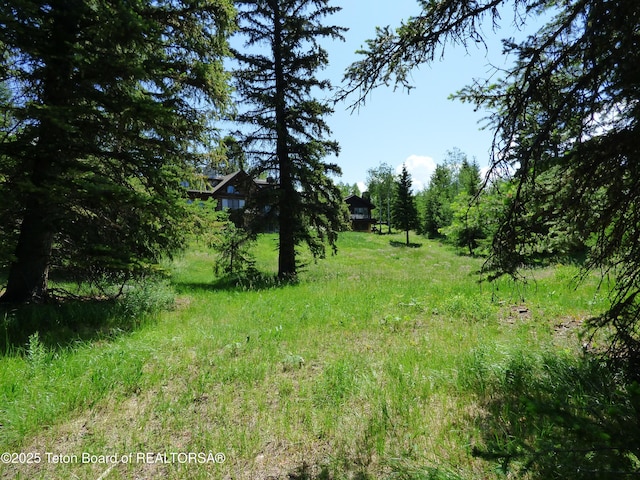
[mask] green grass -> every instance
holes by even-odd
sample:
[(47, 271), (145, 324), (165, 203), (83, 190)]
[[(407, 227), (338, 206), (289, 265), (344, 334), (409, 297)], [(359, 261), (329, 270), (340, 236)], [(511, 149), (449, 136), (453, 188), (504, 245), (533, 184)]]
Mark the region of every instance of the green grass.
[[(536, 272), (526, 286), (503, 281), (493, 285), (479, 284), (476, 274), (483, 260), (460, 256), (435, 242), (424, 240), (418, 249), (396, 246), (403, 237), (347, 233), (340, 238), (338, 255), (315, 263), (303, 253), (306, 264), (298, 284), (280, 286), (266, 281), (252, 288), (230, 286), (213, 279), (213, 254), (196, 245), (171, 264), (171, 287), (175, 292), (175, 308), (155, 315), (138, 306), (136, 328), (56, 346), (41, 339), (51, 334), (41, 331), (0, 359), (0, 451), (51, 453), (69, 455), (136, 455), (140, 452), (224, 452), (225, 463), (184, 463), (52, 464), (45, 458), (37, 465), (0, 465), (0, 472), (9, 478), (153, 478), (447, 479), (462, 478), (506, 478), (494, 464), (472, 453), (492, 446), (487, 438), (488, 416), (504, 386), (501, 378), (523, 351), (527, 354), (521, 376), (544, 368), (550, 358), (580, 362), (580, 322), (604, 307), (606, 295), (597, 291), (597, 278), (590, 279), (576, 291), (571, 284), (577, 268), (562, 265)], [(274, 236), (262, 236), (255, 251), (259, 269), (273, 275), (277, 266)]]

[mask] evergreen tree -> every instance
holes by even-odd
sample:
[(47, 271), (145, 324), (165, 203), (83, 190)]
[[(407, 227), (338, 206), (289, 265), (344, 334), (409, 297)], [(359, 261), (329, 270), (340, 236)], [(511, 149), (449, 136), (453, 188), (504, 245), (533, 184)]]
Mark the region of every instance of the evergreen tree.
[(246, 166), (246, 156), (240, 144), (236, 138), (230, 135), (227, 135), (219, 141), (217, 148), (210, 154), (208, 161), (208, 166), (213, 173), (220, 175), (227, 175), (241, 170), (245, 170)]
[[(6, 154), (0, 154), (0, 196), (1, 200), (0, 205), (0, 269), (4, 270), (9, 266), (19, 230), (19, 214), (20, 207), (14, 191), (9, 186), (10, 173), (17, 169), (17, 161)], [(0, 145), (6, 142), (12, 141), (19, 126), (12, 114), (11, 93), (5, 83), (0, 82)]]
[(402, 171), (396, 183), (395, 196), (392, 206), (392, 221), (395, 227), (405, 231), (406, 233), (406, 245), (409, 246), (409, 231), (417, 227), (418, 223), (418, 218), (417, 211), (411, 190), (412, 182), (410, 175), (403, 163)]
[(17, 0), (0, 4), (0, 43), (3, 47), (2, 71), (11, 89), (11, 113), (21, 124), (12, 136), (3, 136), (0, 148), (2, 187), (16, 202), (17, 210), (1, 209), (3, 238), (15, 239), (11, 247), (12, 256), (4, 302), (27, 302), (47, 297), (48, 275), (51, 267), (63, 267), (84, 276), (90, 274), (139, 271), (181, 245), (184, 217), (182, 182), (185, 178), (198, 145), (208, 131), (211, 115), (225, 109), (228, 101), (227, 75), (223, 71), (222, 58), (227, 52), (226, 39), (233, 26), (233, 7), (230, 0), (209, 0), (160, 2), (139, 0), (135, 2), (64, 0)]
[(340, 173), (339, 166), (322, 161), (325, 156), (339, 151), (337, 143), (326, 139), (331, 132), (323, 118), (333, 112), (327, 102), (314, 99), (312, 93), (330, 88), (329, 82), (315, 78), (316, 72), (328, 64), (327, 52), (319, 45), (323, 38), (342, 39), (343, 28), (323, 25), (321, 21), (327, 16), (339, 11), (338, 7), (330, 7), (327, 0), (237, 0), (240, 33), (245, 40), (245, 50), (234, 52), (239, 66), (235, 73), (237, 91), (242, 103), (241, 110), (235, 119), (245, 128), (235, 134), (241, 139), (249, 161), (253, 161), (254, 172), (276, 172), (278, 188), (267, 192), (274, 197), (257, 200), (261, 204), (271, 203), (277, 206), (279, 229), (279, 258), (278, 277), (286, 279), (294, 279), (297, 273), (296, 246), (303, 240), (309, 245), (314, 256), (324, 256), (326, 240), (334, 250), (338, 231), (343, 228), (342, 204), (340, 192), (329, 176)]
[[(430, 179), (429, 185), (422, 196), (424, 203), (424, 233), (430, 238), (443, 237), (442, 229), (451, 225), (454, 217), (454, 202), (456, 202), (456, 208), (462, 203), (468, 203), (477, 193), (481, 185), (480, 170), (476, 162), (469, 163), (466, 154), (457, 148), (448, 151), (443, 165), (437, 165)], [(464, 193), (464, 199), (456, 197)]]
[(475, 160), (470, 163), (465, 157), (458, 171), (456, 182), (458, 187), (458, 193), (462, 193), (468, 197), (471, 198), (475, 197), (478, 193), (482, 185), (482, 180), (479, 166)]

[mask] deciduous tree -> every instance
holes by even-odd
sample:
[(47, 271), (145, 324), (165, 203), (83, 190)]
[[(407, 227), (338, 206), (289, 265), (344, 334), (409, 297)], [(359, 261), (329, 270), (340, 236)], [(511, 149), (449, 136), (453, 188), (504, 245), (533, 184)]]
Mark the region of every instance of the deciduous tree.
[(377, 203), (377, 211), (379, 222), (379, 233), (382, 234), (382, 223), (385, 218), (388, 228), (388, 233), (391, 233), (391, 205), (395, 192), (395, 175), (392, 167), (386, 163), (382, 163), (376, 168), (372, 168), (367, 171), (367, 186), (368, 190)]
[(424, 196), (425, 203), (424, 224), (424, 232), (430, 238), (437, 238), (441, 236), (440, 229), (447, 226), (451, 223), (453, 216), (452, 207), (451, 205), (455, 196), (455, 189), (453, 173), (451, 169), (446, 165), (437, 165), (435, 170), (431, 176), (428, 188)]

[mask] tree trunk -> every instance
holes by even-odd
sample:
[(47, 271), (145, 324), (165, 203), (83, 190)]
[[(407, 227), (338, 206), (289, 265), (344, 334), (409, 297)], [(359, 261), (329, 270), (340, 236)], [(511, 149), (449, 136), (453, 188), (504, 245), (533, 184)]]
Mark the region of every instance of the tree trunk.
[(276, 88), (276, 103), (275, 107), (276, 131), (276, 154), (278, 162), (280, 176), (279, 217), (279, 254), (278, 277), (285, 280), (293, 280), (297, 275), (295, 253), (296, 235), (295, 226), (297, 222), (295, 204), (296, 197), (290, 158), (289, 154), (285, 96), (287, 87), (284, 73), (282, 35), (282, 18), (278, 0), (271, 0), (271, 4), (274, 14), (274, 39), (273, 44), (274, 68)]
[(392, 232), (391, 227), (391, 218), (390, 199), (390, 194), (388, 190), (387, 197), (387, 219), (388, 233), (390, 236)]
[(279, 252), (278, 277), (285, 280), (291, 280), (295, 278), (297, 271), (296, 267), (295, 242), (294, 222), (291, 217), (295, 214), (291, 210), (292, 203), (286, 189), (281, 192), (281, 198), (279, 216)]
[(29, 191), (24, 194), (25, 209), (22, 218), (19, 237), (15, 252), (15, 258), (10, 267), (6, 292), (0, 298), (1, 303), (23, 303), (41, 300), (47, 296), (48, 278), (54, 235), (55, 235), (54, 220), (57, 209), (53, 193), (57, 171), (55, 156), (62, 157), (62, 153), (57, 143), (64, 135), (51, 121), (42, 121), (37, 148), (32, 153), (33, 157), (24, 167), (29, 172)]
[(408, 246), (410, 245), (409, 238), (409, 231), (407, 228), (406, 233), (406, 245)]
[(290, 165), (285, 142), (278, 139), (278, 151), (280, 178), (279, 217), (279, 252), (278, 277), (285, 280), (291, 280), (295, 278), (297, 273), (295, 247), (296, 243), (295, 234), (296, 236), (295, 227), (297, 221), (295, 207), (295, 189), (293, 183)]
[(37, 142), (23, 161), (28, 185), (24, 194), (25, 209), (22, 219), (15, 258), (10, 267), (7, 288), (0, 300), (4, 303), (22, 303), (41, 300), (47, 295), (48, 277), (55, 233), (55, 215), (59, 213), (60, 192), (56, 183), (63, 174), (65, 164), (70, 158), (69, 151), (73, 142), (68, 126), (74, 119), (71, 107), (77, 95), (74, 89), (73, 74), (73, 45), (78, 27), (78, 7), (81, 1), (59, 0), (52, 3), (52, 20), (50, 40), (46, 48), (56, 53), (43, 68), (41, 103), (45, 106), (39, 119)]
[(22, 224), (16, 252), (16, 260), (11, 264), (6, 291), (0, 298), (1, 303), (23, 303), (40, 300), (47, 296), (48, 276), (54, 233), (45, 209), (41, 207), (40, 202), (31, 200), (26, 212)]
[(379, 227), (378, 231), (379, 235), (382, 235), (382, 197), (379, 193), (378, 197), (379, 211), (378, 209), (379, 223)]

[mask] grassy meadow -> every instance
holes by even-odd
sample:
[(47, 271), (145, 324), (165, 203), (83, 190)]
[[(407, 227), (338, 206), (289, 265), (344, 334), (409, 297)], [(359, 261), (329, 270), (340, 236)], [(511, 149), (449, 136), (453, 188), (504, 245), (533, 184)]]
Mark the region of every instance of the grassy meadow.
[[(526, 285), (504, 280), (494, 284), (479, 283), (476, 274), (483, 260), (462, 256), (439, 243), (414, 237), (420, 247), (402, 248), (403, 236), (381, 236), (349, 232), (341, 236), (338, 255), (314, 263), (310, 258), (296, 285), (261, 284), (235, 287), (213, 278), (214, 254), (198, 244), (168, 265), (169, 279), (154, 286), (133, 286), (125, 306), (52, 307), (41, 330), (17, 342), (9, 333), (22, 314), (5, 311), (0, 338), (5, 353), (0, 359), (0, 452), (16, 452), (0, 465), (0, 478), (159, 479), (448, 479), (553, 478), (547, 472), (569, 471), (585, 459), (566, 456), (558, 463), (558, 451), (578, 452), (580, 444), (620, 428), (607, 407), (627, 408), (624, 395), (598, 366), (583, 359), (583, 342), (597, 349), (597, 340), (580, 337), (584, 320), (606, 307), (606, 293), (598, 289), (598, 278), (589, 278), (577, 290), (573, 280), (579, 269), (566, 264), (533, 271)], [(276, 238), (261, 236), (255, 250), (259, 270), (276, 273)], [(599, 462), (609, 468), (638, 459), (597, 453), (586, 462)], [(541, 452), (531, 465), (526, 453)]]

